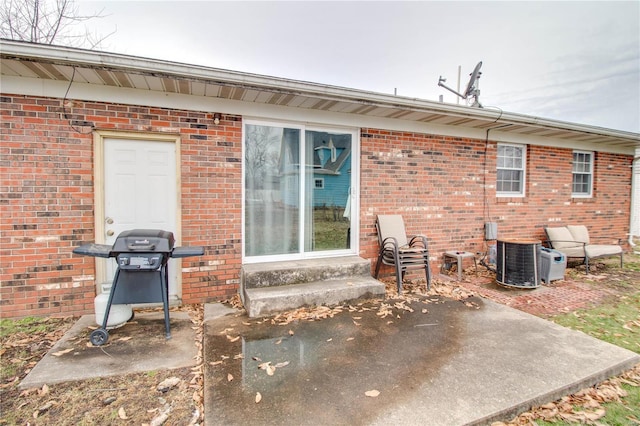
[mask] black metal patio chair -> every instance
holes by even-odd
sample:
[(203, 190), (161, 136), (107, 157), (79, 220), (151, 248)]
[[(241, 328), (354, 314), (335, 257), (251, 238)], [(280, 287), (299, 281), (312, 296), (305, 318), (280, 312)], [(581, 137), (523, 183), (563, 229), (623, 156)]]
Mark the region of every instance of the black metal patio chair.
[(426, 236), (422, 235), (407, 236), (402, 215), (378, 215), (376, 223), (380, 248), (376, 265), (375, 277), (378, 278), (380, 268), (382, 264), (395, 266), (398, 292), (400, 295), (402, 291), (402, 281), (407, 270), (424, 268), (427, 282), (427, 290), (430, 290), (431, 273), (429, 262), (429, 257), (428, 242)]

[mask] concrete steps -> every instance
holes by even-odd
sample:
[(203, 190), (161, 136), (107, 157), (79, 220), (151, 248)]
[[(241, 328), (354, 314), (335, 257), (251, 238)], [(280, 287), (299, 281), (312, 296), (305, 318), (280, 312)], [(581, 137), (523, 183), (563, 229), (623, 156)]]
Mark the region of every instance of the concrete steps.
[(258, 317), (304, 306), (325, 305), (333, 305), (352, 300), (384, 296), (385, 290), (384, 284), (374, 279), (371, 275), (370, 261), (356, 256), (341, 257), (242, 265), (240, 287), (241, 298), (250, 317)]

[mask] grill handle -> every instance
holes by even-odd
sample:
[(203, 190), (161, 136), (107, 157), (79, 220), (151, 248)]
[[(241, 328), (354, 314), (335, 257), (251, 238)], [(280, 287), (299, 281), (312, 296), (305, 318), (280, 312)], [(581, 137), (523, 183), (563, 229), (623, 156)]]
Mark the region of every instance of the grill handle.
[(127, 246), (130, 251), (144, 251), (148, 252), (151, 251), (151, 252), (155, 251), (156, 244), (138, 244), (132, 243), (134, 244), (128, 244)]

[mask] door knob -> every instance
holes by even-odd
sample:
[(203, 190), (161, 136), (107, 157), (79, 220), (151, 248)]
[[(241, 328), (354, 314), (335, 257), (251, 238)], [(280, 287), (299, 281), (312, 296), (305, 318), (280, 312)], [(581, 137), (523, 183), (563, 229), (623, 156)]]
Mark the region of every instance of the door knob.
[(112, 236), (114, 235), (114, 231), (113, 230), (109, 230), (106, 232), (107, 236)]
[(115, 221), (111, 218), (110, 217), (106, 218), (106, 223), (109, 224), (113, 224), (114, 222)]

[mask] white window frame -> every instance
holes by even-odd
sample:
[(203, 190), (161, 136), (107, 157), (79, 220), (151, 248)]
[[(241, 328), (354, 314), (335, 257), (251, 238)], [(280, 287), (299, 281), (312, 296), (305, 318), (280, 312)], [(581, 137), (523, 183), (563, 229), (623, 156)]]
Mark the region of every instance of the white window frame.
[[(314, 189), (324, 189), (324, 179), (322, 178), (314, 178)], [(317, 184), (319, 183), (320, 185)]]
[[(526, 191), (526, 175), (527, 153), (527, 145), (518, 144), (502, 143), (498, 143), (497, 147), (496, 158), (496, 197), (525, 197)], [(521, 187), (521, 191), (518, 192), (514, 191), (498, 191), (498, 170), (514, 170), (521, 171), (522, 180)], [(502, 167), (498, 167), (498, 154), (501, 147), (510, 147), (508, 146), (518, 148), (522, 150), (522, 167), (520, 168), (513, 167), (513, 168)]]
[[(594, 167), (595, 157), (593, 151), (586, 151), (574, 150), (572, 154), (572, 198), (592, 198), (593, 194), (594, 176)], [(589, 175), (590, 177), (589, 188), (588, 192), (574, 192), (574, 179), (576, 174), (585, 175)], [(589, 163), (589, 172), (576, 172), (573, 168), (575, 165), (575, 154), (588, 155), (590, 160)]]

